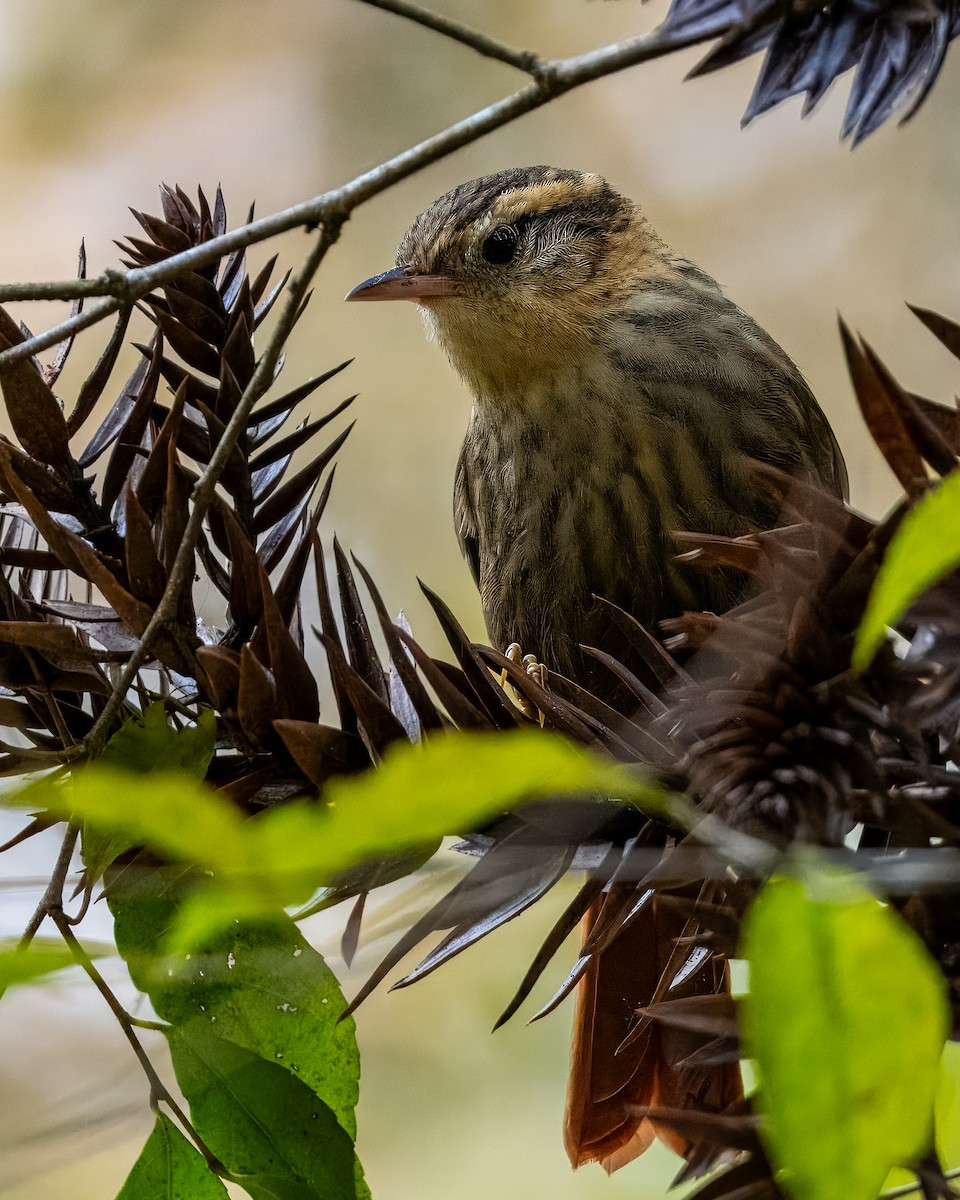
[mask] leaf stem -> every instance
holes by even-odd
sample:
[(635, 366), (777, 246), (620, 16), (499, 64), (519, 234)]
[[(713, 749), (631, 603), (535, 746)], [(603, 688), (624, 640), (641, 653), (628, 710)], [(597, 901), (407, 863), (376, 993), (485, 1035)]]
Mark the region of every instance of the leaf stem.
[[(880, 1193), (879, 1200), (897, 1200), (901, 1197), (907, 1196), (922, 1191), (923, 1185), (918, 1179), (917, 1181), (886, 1190)], [(960, 1177), (960, 1167), (956, 1167), (943, 1173), (943, 1179), (949, 1181)]]
[(226, 1174), (226, 1169), (206, 1145), (178, 1103), (161, 1080), (135, 1032), (134, 1026), (163, 1029), (162, 1025), (137, 1020), (129, 1015), (78, 940), (64, 914), (61, 910), (51, 915), (75, 959), (98, 989), (120, 1025), (149, 1082), (151, 1091), (151, 1103), (162, 1102), (169, 1108), (205, 1159), (209, 1168), (220, 1177)]

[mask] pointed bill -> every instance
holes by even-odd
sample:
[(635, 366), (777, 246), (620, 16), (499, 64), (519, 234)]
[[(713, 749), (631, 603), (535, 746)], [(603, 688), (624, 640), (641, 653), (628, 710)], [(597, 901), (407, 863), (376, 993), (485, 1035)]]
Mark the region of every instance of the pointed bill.
[(407, 300), (415, 302), (431, 299), (454, 297), (461, 294), (456, 281), (446, 276), (416, 273), (409, 267), (397, 267), (360, 283), (344, 297), (347, 301), (386, 300)]

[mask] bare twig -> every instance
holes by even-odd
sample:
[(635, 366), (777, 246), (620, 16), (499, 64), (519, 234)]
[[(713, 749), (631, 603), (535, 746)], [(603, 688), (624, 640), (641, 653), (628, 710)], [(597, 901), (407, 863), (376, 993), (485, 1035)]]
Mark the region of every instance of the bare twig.
[(22, 950), (29, 945), (46, 916), (54, 919), (59, 912), (62, 916), (63, 891), (67, 875), (79, 834), (79, 827), (71, 822), (68, 826), (48, 885), (21, 938), (19, 945)]
[[(178, 1103), (161, 1080), (135, 1032), (134, 1024), (144, 1024), (131, 1018), (102, 976), (76, 937), (62, 911), (51, 915), (75, 959), (98, 989), (113, 1013), (140, 1063), (150, 1085), (152, 1099), (166, 1104), (203, 1156), (211, 1170), (218, 1175), (225, 1175), (226, 1169), (205, 1144)], [(163, 1026), (150, 1025), (151, 1029)]]
[(41, 769), (45, 766), (55, 766), (62, 759), (59, 751), (37, 749), (8, 743), (0, 739), (0, 753), (10, 754), (26, 762), (34, 763), (33, 769)]
[[(428, 165), (584, 84), (697, 43), (696, 36), (661, 37), (656, 31), (562, 60), (543, 60), (532, 54), (529, 61), (538, 63), (533, 83), (456, 123), (345, 184), (312, 199), (253, 222), (152, 265), (126, 272), (108, 271), (97, 280), (54, 283), (0, 285), (0, 302), (57, 298), (67, 300), (79, 295), (104, 294), (114, 298), (0, 353), (0, 367), (30, 357), (146, 295), (157, 286), (220, 257), (300, 226), (312, 228), (320, 224), (341, 223), (361, 204)], [(101, 284), (101, 292), (90, 293), (89, 284)]]
[[(41, 334), (27, 339), (0, 354), (0, 366), (28, 358), (34, 354), (58, 344), (63, 340), (98, 323), (123, 307), (124, 302), (118, 299), (111, 299), (103, 304), (71, 317)], [(51, 298), (70, 299), (74, 297), (62, 294)], [(25, 299), (44, 298), (29, 296)], [(139, 292), (138, 297), (147, 293)], [(0, 284), (0, 291), (4, 290)], [(15, 289), (17, 285), (10, 285)]]
[(286, 302), (264, 351), (193, 493), (191, 512), (164, 593), (135, 650), (128, 660), (95, 723), (83, 741), (70, 750), (68, 757), (94, 757), (101, 751), (129, 689), (133, 684), (156, 636), (176, 615), (183, 590), (190, 585), (193, 569), (194, 553), (202, 528), (202, 521), (214, 497), (217, 483), (246, 425), (253, 406), (271, 384), (279, 357), (317, 269), (330, 246), (338, 239), (343, 217), (327, 219), (300, 272), (290, 284)]
[(536, 77), (545, 62), (533, 52), (516, 50), (480, 32), (469, 28), (454, 19), (424, 9), (408, 0), (360, 0), (365, 4), (401, 16), (469, 47), (482, 55), (500, 61)]

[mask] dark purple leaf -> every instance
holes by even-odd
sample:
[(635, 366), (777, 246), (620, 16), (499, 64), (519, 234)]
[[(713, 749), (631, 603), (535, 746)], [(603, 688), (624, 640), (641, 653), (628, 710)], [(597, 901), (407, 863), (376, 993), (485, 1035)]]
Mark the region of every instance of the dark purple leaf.
[[(32, 361), (23, 360), (0, 368), (0, 384), (11, 424), (20, 443), (28, 453), (64, 475), (69, 475), (73, 462), (69, 447), (67, 427), (60, 404)], [(0, 351), (20, 344), (24, 339), (17, 325), (4, 309), (0, 306)]]
[(316, 458), (285, 483), (263, 504), (259, 507), (253, 522), (253, 531), (259, 534), (270, 528), (311, 492), (323, 471), (352, 431), (352, 423), (322, 451)]

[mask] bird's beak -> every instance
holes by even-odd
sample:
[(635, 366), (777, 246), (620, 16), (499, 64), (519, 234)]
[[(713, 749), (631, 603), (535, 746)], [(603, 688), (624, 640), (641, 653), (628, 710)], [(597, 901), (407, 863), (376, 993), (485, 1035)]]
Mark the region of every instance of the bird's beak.
[(373, 277), (359, 284), (344, 297), (348, 301), (366, 301), (407, 300), (419, 303), (425, 300), (452, 297), (462, 294), (456, 282), (448, 276), (416, 273), (410, 266), (398, 267)]

